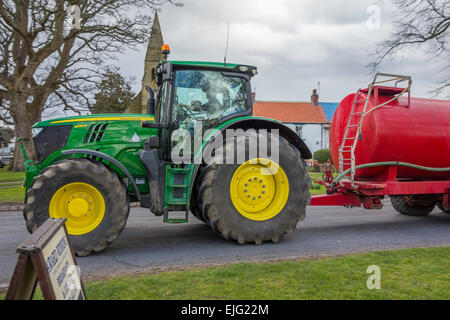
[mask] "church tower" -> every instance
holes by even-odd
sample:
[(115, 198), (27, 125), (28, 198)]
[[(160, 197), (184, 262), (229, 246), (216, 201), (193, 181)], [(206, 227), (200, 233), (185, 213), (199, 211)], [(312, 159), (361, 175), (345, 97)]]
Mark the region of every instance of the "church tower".
[(147, 50), (145, 61), (144, 75), (142, 79), (142, 90), (136, 97), (132, 103), (128, 108), (127, 113), (136, 113), (147, 114), (147, 106), (148, 94), (145, 88), (146, 85), (149, 85), (155, 92), (158, 88), (152, 84), (152, 70), (156, 67), (163, 57), (161, 52), (161, 48), (164, 43), (158, 16), (157, 12), (155, 12), (154, 20)]

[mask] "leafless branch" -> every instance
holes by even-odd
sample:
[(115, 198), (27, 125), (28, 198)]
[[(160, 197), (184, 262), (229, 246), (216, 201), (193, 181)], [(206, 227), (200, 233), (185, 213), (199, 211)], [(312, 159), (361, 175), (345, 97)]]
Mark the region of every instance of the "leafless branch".
[[(31, 126), (41, 119), (44, 110), (57, 109), (75, 112), (88, 110), (92, 105), (92, 90), (99, 79), (97, 70), (106, 61), (125, 51), (147, 41), (150, 31), (153, 13), (165, 3), (181, 6), (176, 0), (0, 0), (0, 121), (14, 124), (16, 133), (24, 138), (24, 141), (31, 141)], [(80, 28), (69, 28), (67, 9), (76, 4), (80, 9), (81, 15)], [(27, 151), (34, 152), (31, 142), (26, 147)]]
[(450, 2), (447, 0), (392, 0), (398, 9), (395, 15), (397, 17), (390, 39), (377, 44), (376, 49), (371, 53), (372, 61), (369, 66), (374, 73), (377, 70), (381, 63), (388, 58), (391, 58), (405, 49), (414, 50), (418, 49), (422, 50), (431, 57), (441, 57), (448, 63), (443, 69), (436, 72), (447, 72), (443, 80), (435, 90), (435, 94), (439, 94), (444, 93), (449, 87), (449, 68), (450, 54), (448, 46), (448, 42), (450, 38)]

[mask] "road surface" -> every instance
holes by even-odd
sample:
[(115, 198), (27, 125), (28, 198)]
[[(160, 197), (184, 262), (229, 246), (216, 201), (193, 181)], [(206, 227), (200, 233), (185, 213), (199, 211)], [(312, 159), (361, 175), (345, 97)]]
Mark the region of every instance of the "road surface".
[[(306, 220), (298, 225), (296, 232), (287, 236), (278, 244), (267, 243), (259, 246), (253, 245), (240, 245), (222, 238), (211, 231), (206, 225), (191, 217), (191, 222), (183, 225), (174, 225), (164, 224), (161, 217), (154, 217), (147, 209), (135, 208), (131, 210), (127, 226), (117, 241), (104, 252), (91, 256), (77, 259), (82, 271), (83, 276), (89, 278), (107, 276), (124, 272), (137, 272), (174, 267), (235, 262), (273, 260), (331, 255), (400, 248), (450, 245), (450, 215), (441, 212), (437, 209), (427, 217), (410, 217), (399, 215), (391, 206), (387, 200), (382, 210), (368, 211), (361, 209), (350, 210), (339, 207), (308, 207)], [(0, 287), (6, 287), (12, 274), (17, 258), (14, 248), (28, 236), (21, 212), (0, 213)]]

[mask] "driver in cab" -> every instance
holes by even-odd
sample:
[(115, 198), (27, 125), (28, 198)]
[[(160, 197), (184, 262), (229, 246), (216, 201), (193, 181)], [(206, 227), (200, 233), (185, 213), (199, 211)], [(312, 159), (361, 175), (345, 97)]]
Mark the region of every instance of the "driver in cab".
[(205, 103), (201, 105), (186, 106), (188, 109), (193, 110), (198, 110), (211, 114), (215, 113), (221, 110), (222, 109), (222, 105), (217, 98), (217, 96), (218, 92), (217, 92), (213, 89), (210, 87), (203, 91), (205, 91), (206, 97), (208, 101)]

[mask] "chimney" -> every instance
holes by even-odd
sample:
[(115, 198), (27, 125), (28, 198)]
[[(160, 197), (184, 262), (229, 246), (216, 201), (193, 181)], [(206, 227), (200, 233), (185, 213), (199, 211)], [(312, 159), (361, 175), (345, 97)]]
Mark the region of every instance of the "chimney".
[(314, 89), (311, 97), (311, 103), (314, 105), (319, 105), (319, 94), (318, 96), (317, 91), (318, 90)]
[(254, 92), (252, 92), (252, 99), (254, 105), (256, 102), (256, 93)]

